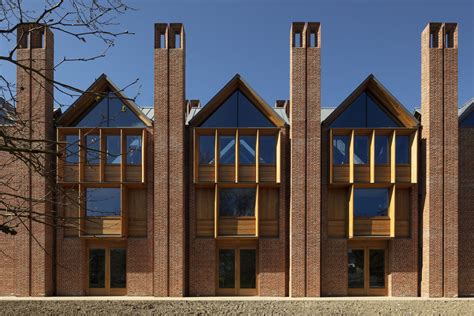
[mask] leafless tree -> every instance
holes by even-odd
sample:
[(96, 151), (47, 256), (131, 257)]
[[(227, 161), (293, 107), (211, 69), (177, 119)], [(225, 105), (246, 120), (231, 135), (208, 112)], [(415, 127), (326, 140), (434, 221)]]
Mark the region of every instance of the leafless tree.
[[(23, 23), (30, 23), (38, 28), (47, 27), (56, 34), (63, 34), (77, 40), (78, 45), (87, 45), (98, 40), (102, 45), (98, 52), (90, 56), (63, 56), (54, 66), (54, 72), (67, 63), (82, 63), (102, 58), (119, 37), (132, 33), (120, 29), (118, 18), (133, 9), (121, 0), (48, 0), (40, 1), (0, 0), (0, 40), (8, 46), (6, 53), (0, 55), (0, 67), (9, 64), (27, 71), (36, 83), (45, 82), (53, 87), (54, 95), (68, 96), (72, 100), (83, 94), (97, 94), (97, 98), (110, 97), (99, 93), (80, 89), (74, 83), (55, 80), (37, 69), (17, 60), (16, 55), (25, 32), (17, 37), (18, 31)], [(15, 235), (20, 227), (31, 232), (31, 221), (57, 227), (76, 223), (78, 219), (61, 217), (54, 210), (65, 200), (58, 201), (55, 195), (59, 192), (63, 193), (62, 188), (51, 181), (48, 192), (43, 196), (31, 196), (31, 189), (25, 189), (28, 185), (27, 180), (14, 171), (20, 166), (40, 176), (54, 179), (54, 161), (63, 151), (57, 151), (58, 144), (52, 139), (43, 138), (35, 139), (31, 125), (16, 114), (17, 98), (17, 87), (14, 80), (0, 73), (0, 233)], [(51, 212), (35, 212), (35, 205), (46, 203), (53, 206)], [(61, 102), (58, 97), (53, 97), (55, 108), (66, 108), (69, 102)], [(77, 203), (77, 196), (66, 197), (69, 203)], [(138, 79), (125, 86), (122, 90), (136, 84)], [(98, 49), (95, 44), (91, 51)], [(29, 129), (29, 133), (24, 132)]]

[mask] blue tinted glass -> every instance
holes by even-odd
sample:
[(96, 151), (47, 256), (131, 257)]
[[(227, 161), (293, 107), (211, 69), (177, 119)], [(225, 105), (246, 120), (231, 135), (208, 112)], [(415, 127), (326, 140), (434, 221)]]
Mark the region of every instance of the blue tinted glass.
[(86, 160), (87, 164), (92, 165), (99, 164), (100, 154), (100, 147), (99, 136), (97, 135), (87, 135), (86, 138)]
[(355, 188), (354, 191), (354, 216), (357, 217), (387, 216), (388, 212), (388, 189), (371, 189)]
[(244, 94), (237, 90), (207, 118), (205, 122), (200, 125), (203, 127), (273, 127), (274, 125), (268, 119)]
[(259, 151), (260, 156), (259, 160), (260, 159), (259, 163), (262, 164), (275, 164), (276, 162), (276, 136), (271, 135), (273, 136), (260, 136)]
[(129, 135), (127, 136), (126, 137), (126, 158), (127, 164), (135, 165), (139, 165), (141, 164), (142, 156), (142, 141), (141, 136), (133, 135)]
[(235, 137), (233, 136), (220, 136), (219, 152), (220, 152), (219, 160), (221, 164), (234, 164), (235, 162)]
[(410, 154), (409, 137), (407, 136), (396, 136), (396, 163), (399, 164), (409, 164), (410, 162)]
[(395, 120), (390, 117), (390, 115), (383, 110), (380, 105), (375, 102), (370, 95), (367, 95), (367, 127), (399, 127), (400, 125)]
[(264, 114), (247, 98), (244, 94), (239, 92), (238, 95), (238, 127), (272, 127), (274, 126)]
[(376, 136), (375, 139), (375, 163), (378, 164), (388, 164), (389, 156), (388, 136)]
[(348, 164), (349, 160), (349, 137), (347, 136), (334, 136), (333, 139), (333, 164), (335, 165)]
[(474, 127), (474, 110), (472, 110), (470, 114), (467, 115), (461, 122), (461, 127)]
[(366, 127), (366, 94), (362, 93), (359, 97), (336, 118), (331, 125), (331, 127)]
[(87, 112), (74, 126), (81, 127), (103, 127), (107, 126), (108, 122), (108, 98), (103, 98)]
[(355, 136), (354, 151), (354, 163), (357, 164), (367, 164), (369, 159), (369, 157), (368, 136)]
[(120, 216), (120, 188), (86, 188), (86, 216)]
[(78, 127), (143, 127), (145, 126), (141, 120), (137, 117), (133, 111), (129, 108), (113, 93), (109, 93), (109, 95), (103, 98), (86, 113), (75, 125)]
[(65, 142), (66, 140), (66, 163), (70, 164), (74, 164), (79, 162), (79, 139), (78, 135), (66, 135)]
[(245, 165), (252, 164), (256, 164), (256, 154), (255, 150), (256, 142), (256, 136), (240, 136), (239, 139), (239, 163)]
[(215, 137), (213, 136), (200, 136), (199, 139), (199, 164), (202, 165), (213, 165), (215, 161), (214, 154), (215, 149), (214, 146), (214, 141)]
[(144, 123), (137, 117), (135, 113), (118, 98), (115, 94), (111, 93), (109, 99), (109, 114), (108, 127), (145, 127)]
[(355, 128), (362, 127), (397, 127), (401, 126), (386, 112), (382, 108), (371, 96), (364, 92), (337, 117), (331, 125), (331, 127), (351, 127)]
[(109, 135), (106, 137), (107, 159), (107, 164), (120, 164), (121, 162), (121, 157), (120, 150), (121, 152), (120, 143), (120, 136), (116, 135)]
[(221, 105), (211, 114), (201, 126), (204, 127), (237, 127), (237, 107), (238, 97), (237, 93), (234, 93)]
[(219, 190), (219, 216), (230, 216), (234, 217), (243, 216), (255, 216), (256, 188), (224, 188)]

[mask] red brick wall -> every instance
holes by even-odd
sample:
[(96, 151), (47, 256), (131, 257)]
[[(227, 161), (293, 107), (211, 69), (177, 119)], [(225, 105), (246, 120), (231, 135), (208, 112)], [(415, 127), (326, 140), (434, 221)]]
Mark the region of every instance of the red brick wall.
[[(424, 184), (423, 209), (423, 263), (421, 296), (438, 297), (457, 297), (458, 269), (458, 231), (457, 190), (458, 183), (457, 174), (457, 147), (458, 143), (457, 102), (457, 26), (450, 24), (435, 24), (431, 23), (425, 29), (422, 34), (422, 139), (424, 146), (425, 167), (423, 180)], [(456, 27), (453, 48), (444, 48), (444, 33), (450, 27)], [(430, 48), (430, 35), (434, 32), (439, 35), (437, 48)]]
[(474, 128), (460, 128), (459, 131), (459, 296), (474, 296), (474, 235), (473, 231), (474, 223), (474, 158), (472, 153), (474, 153)]
[[(290, 35), (290, 113), (291, 129), (290, 133), (291, 143), (290, 196), (290, 296), (298, 297), (303, 296), (320, 296), (320, 192), (321, 188), (320, 175), (320, 58), (320, 44), (315, 47), (309, 47), (309, 38), (310, 28), (314, 27), (317, 34), (317, 39), (320, 39), (319, 23), (293, 23)], [(301, 47), (295, 47), (294, 35), (301, 34)]]
[[(174, 48), (174, 30), (180, 31), (183, 38), (182, 24), (171, 25), (155, 24), (155, 79), (154, 85), (155, 93), (154, 105), (155, 111), (154, 133), (155, 151), (154, 180), (155, 199), (154, 240), (154, 296), (185, 296), (185, 229), (184, 196), (185, 192), (184, 147), (184, 115), (185, 111), (184, 88), (184, 45), (179, 48)], [(165, 29), (167, 36), (166, 47), (162, 48), (156, 45), (159, 41), (161, 29)]]

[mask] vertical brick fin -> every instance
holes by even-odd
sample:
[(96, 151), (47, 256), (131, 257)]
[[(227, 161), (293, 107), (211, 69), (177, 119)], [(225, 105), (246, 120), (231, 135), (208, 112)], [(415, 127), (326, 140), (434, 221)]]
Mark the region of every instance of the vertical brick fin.
[[(422, 123), (423, 127), (422, 138), (425, 160), (424, 189), (422, 201), (423, 209), (422, 228), (423, 226), (422, 273), (421, 295), (428, 297), (457, 296), (457, 158), (457, 48), (446, 47), (445, 24), (437, 23), (429, 23), (422, 34)], [(447, 46), (458, 46), (454, 41)]]
[[(168, 176), (169, 188), (169, 283), (169, 296), (185, 296), (185, 170), (184, 166), (185, 162), (185, 155), (184, 151), (185, 145), (185, 93), (185, 61), (184, 38), (184, 29), (182, 24), (170, 24), (168, 36), (169, 36), (169, 103), (169, 168), (170, 172)], [(175, 43), (173, 39), (177, 39), (177, 34), (179, 34), (180, 44)]]
[(458, 297), (458, 176), (458, 71), (458, 61), (457, 24), (453, 23), (444, 23), (444, 54), (443, 58), (444, 72), (443, 88), (444, 92), (444, 145), (444, 264), (444, 297)]
[(306, 37), (302, 35), (304, 30), (304, 23), (293, 23), (290, 34), (290, 119), (291, 125), (290, 129), (291, 149), (290, 188), (290, 222), (289, 237), (290, 249), (289, 254), (290, 258), (289, 271), (289, 295), (293, 297), (302, 297), (306, 295), (306, 237), (305, 233), (306, 229), (306, 180), (305, 175), (306, 170), (305, 166), (306, 162), (306, 112), (306, 48), (298, 46), (295, 37), (300, 36), (300, 41)]
[[(168, 27), (166, 24), (155, 24), (154, 78), (154, 111), (155, 115), (154, 128), (154, 218), (153, 222), (154, 230), (153, 236), (154, 240), (154, 281), (153, 290), (155, 296), (169, 296), (169, 251), (169, 188), (168, 184), (169, 176), (169, 101), (170, 97), (169, 90), (169, 53), (167, 47), (167, 42), (163, 45), (157, 37), (167, 39)], [(162, 33), (166, 36), (161, 37)]]
[(320, 39), (321, 30), (320, 23), (306, 23), (306, 85), (306, 159), (306, 206), (307, 210), (306, 221), (306, 296), (320, 296), (320, 272), (321, 262), (320, 258), (321, 248), (321, 136), (321, 66)]

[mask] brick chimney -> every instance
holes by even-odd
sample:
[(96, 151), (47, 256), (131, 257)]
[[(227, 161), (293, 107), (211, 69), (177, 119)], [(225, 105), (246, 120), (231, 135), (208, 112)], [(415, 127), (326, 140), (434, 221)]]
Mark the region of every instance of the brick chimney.
[(458, 29), (456, 23), (429, 23), (423, 31), (421, 37), (422, 68), (421, 72), (422, 114), (422, 139), (425, 159), (423, 200), (423, 255), (421, 295), (425, 297), (458, 297), (458, 291), (458, 131)]
[[(46, 27), (32, 23), (18, 25), (17, 32), (17, 62), (28, 69), (17, 65), (17, 100), (16, 111), (18, 115), (19, 129), (25, 133), (20, 136), (30, 139), (41, 139), (54, 140), (53, 109), (53, 85), (50, 81), (54, 79), (54, 41), (52, 32)], [(27, 229), (20, 225), (18, 234), (15, 238), (15, 246), (18, 263), (15, 268), (16, 288), (16, 295), (23, 296), (44, 296), (53, 294), (53, 272), (52, 265), (54, 232), (51, 226), (29, 220), (25, 222)], [(52, 199), (51, 186), (54, 180), (53, 156), (43, 154), (35, 155), (45, 169), (46, 176), (43, 176), (19, 162), (15, 173), (21, 177), (21, 195), (27, 197), (43, 201)], [(30, 203), (27, 209), (40, 214), (46, 214), (45, 221), (51, 223), (51, 217), (53, 210), (53, 206), (50, 202)], [(42, 149), (52, 150), (54, 146), (50, 145)], [(32, 143), (33, 148), (44, 144)]]
[(290, 233), (290, 282), (289, 289), (291, 297), (314, 296), (320, 296), (320, 237), (321, 229), (320, 224), (321, 160), (320, 91), (320, 52), (321, 40), (320, 23), (316, 22), (302, 23), (294, 22), (290, 34), (290, 100), (291, 178)]
[(155, 27), (155, 38), (154, 61), (155, 68), (154, 85), (154, 109), (155, 113), (154, 132), (154, 213), (154, 243), (154, 286), (155, 296), (185, 296), (185, 171), (184, 167), (185, 161), (184, 147), (185, 135), (185, 114), (186, 110), (185, 97), (185, 37), (183, 24), (173, 23), (169, 24), (157, 23)]

